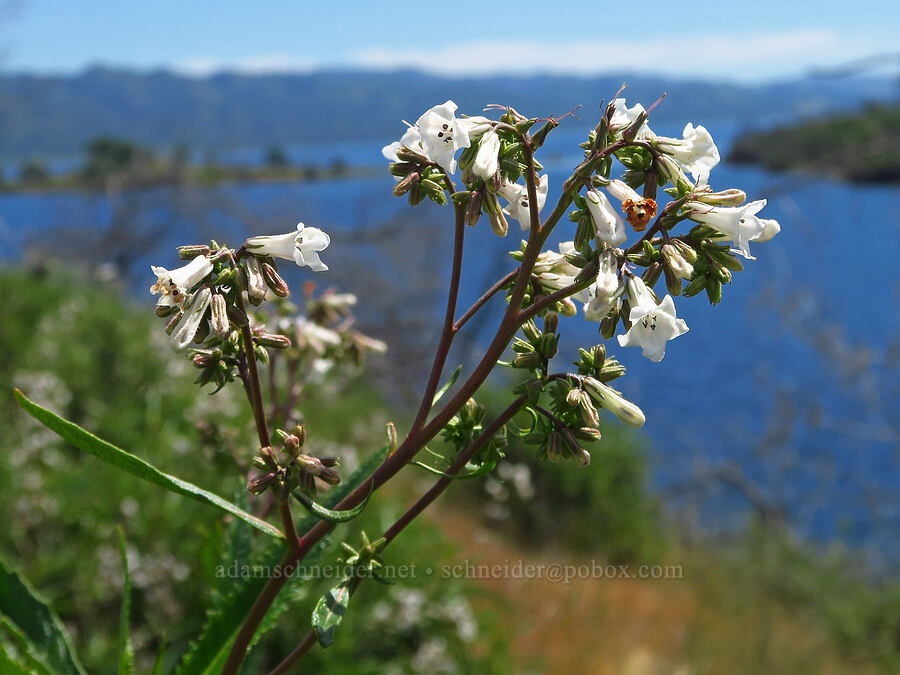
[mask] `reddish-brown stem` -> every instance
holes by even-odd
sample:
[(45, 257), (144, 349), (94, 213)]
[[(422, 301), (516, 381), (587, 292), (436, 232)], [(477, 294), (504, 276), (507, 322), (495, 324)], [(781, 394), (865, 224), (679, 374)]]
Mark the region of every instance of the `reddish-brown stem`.
[(454, 321), (460, 283), (465, 229), (465, 209), (457, 204), (455, 208), (455, 228), (453, 254), (451, 269), (451, 276), (443, 327), (429, 377), (418, 412), (409, 433), (414, 433), (422, 427), (432, 407), (434, 397), (439, 385), (441, 375), (455, 334), (454, 327)]
[[(527, 396), (522, 395), (503, 411), (479, 436), (473, 443), (460, 453), (452, 464), (445, 472), (449, 476), (454, 476), (460, 472), (484, 444), (490, 440), (516, 413), (527, 401)], [(443, 476), (425, 493), (393, 524), (382, 535), (389, 543), (448, 488), (454, 479)], [(315, 631), (310, 631), (301, 642), (269, 675), (280, 675), (284, 673), (305, 655), (316, 642)], [(350, 593), (356, 590), (363, 577), (355, 577)]]
[(516, 278), (519, 270), (513, 270), (498, 281), (485, 292), (453, 325), (453, 331), (458, 332), (494, 295), (505, 287)]

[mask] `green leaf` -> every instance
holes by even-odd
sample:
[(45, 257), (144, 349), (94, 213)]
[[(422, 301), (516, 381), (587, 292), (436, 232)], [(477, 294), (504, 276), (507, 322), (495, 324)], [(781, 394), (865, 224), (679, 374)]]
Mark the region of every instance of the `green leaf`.
[(365, 499), (358, 505), (352, 509), (339, 511), (329, 509), (315, 502), (307, 495), (299, 490), (292, 493), (295, 498), (312, 514), (322, 520), (333, 523), (341, 523), (349, 521), (361, 514), (366, 507), (371, 497), (374, 488), (374, 484), (370, 482), (370, 487), (369, 492)]
[(446, 473), (419, 461), (410, 462), (434, 474), (447, 478), (457, 480), (461, 480), (473, 478), (490, 473), (496, 466), (496, 461), (491, 462), (487, 461), (480, 465), (467, 464), (466, 467), (469, 471), (465, 473), (455, 474), (450, 474)]
[(128, 567), (127, 552), (124, 534), (121, 528), (117, 528), (122, 564), (123, 576), (124, 580), (122, 594), (119, 629), (118, 653), (119, 675), (131, 675), (135, 674), (134, 659), (134, 652), (131, 640), (130, 623), (131, 591), (131, 580)]
[(20, 631), (28, 641), (35, 657), (47, 665), (52, 672), (60, 674), (84, 674), (84, 670), (74, 653), (67, 635), (59, 619), (51, 607), (37, 595), (27, 582), (0, 560), (0, 616), (4, 617)]
[(0, 617), (0, 673), (12, 672), (13, 673), (24, 672), (30, 675), (53, 675), (47, 665), (40, 660), (28, 638), (17, 627), (4, 617)]
[(258, 530), (274, 537), (283, 539), (283, 535), (277, 528), (245, 511), (217, 495), (176, 477), (162, 472), (140, 458), (112, 445), (50, 411), (32, 402), (17, 388), (14, 394), (20, 406), (29, 414), (70, 443), (81, 450), (148, 482), (158, 485), (175, 493), (187, 496), (216, 507), (243, 520)]
[[(267, 578), (254, 576), (251, 571), (250, 576), (231, 581), (231, 590), (222, 596), (216, 604), (207, 614), (207, 620), (197, 640), (193, 642), (176, 670), (179, 675), (206, 675), (220, 672), (233, 642), (253, 604), (267, 582)], [(329, 491), (322, 501), (333, 507), (346, 497), (386, 459), (389, 449), (385, 446), (368, 458), (339, 485)], [(285, 547), (272, 545), (262, 558), (261, 566), (275, 567), (284, 555)], [(317, 518), (310, 516), (299, 522), (298, 529), (302, 534), (317, 523)], [(322, 549), (314, 548), (304, 560), (304, 564), (312, 564), (317, 561)], [(253, 638), (258, 640), (262, 630)], [(277, 604), (270, 612), (278, 610)]]
[(462, 369), (462, 365), (459, 365), (446, 383), (438, 390), (433, 399), (432, 406), (434, 406), (446, 393), (455, 383), (459, 377)]
[(167, 645), (165, 635), (163, 635), (157, 653), (151, 675), (162, 675)]
[(333, 644), (336, 631), (347, 610), (351, 594), (352, 579), (346, 576), (341, 584), (331, 589), (320, 598), (312, 614), (312, 624), (319, 642), (324, 649)]

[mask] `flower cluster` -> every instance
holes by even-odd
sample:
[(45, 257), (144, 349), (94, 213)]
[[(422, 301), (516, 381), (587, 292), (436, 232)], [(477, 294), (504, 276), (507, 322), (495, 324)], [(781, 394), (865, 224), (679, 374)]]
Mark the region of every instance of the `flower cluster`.
[[(668, 342), (688, 332), (688, 325), (676, 315), (675, 298), (705, 291), (712, 305), (721, 301), (723, 287), (742, 266), (736, 255), (752, 260), (750, 244), (768, 241), (781, 230), (777, 221), (757, 216), (766, 200), (748, 202), (740, 189), (713, 190), (709, 179), (721, 156), (710, 132), (703, 125), (686, 124), (679, 139), (657, 135), (649, 125), (649, 111), (639, 104), (627, 106), (624, 98), (616, 98), (583, 144), (584, 160), (563, 184), (560, 204), (573, 204), (574, 235), (555, 250), (542, 251), (535, 258), (523, 300), (525, 308), (552, 294), (554, 299), (537, 313), (554, 312), (573, 317), (580, 303), (586, 320), (600, 323), (600, 334), (607, 340), (615, 336), (620, 347), (637, 347), (648, 360), (662, 361)], [(548, 198), (552, 182), (533, 155), (560, 121), (528, 118), (509, 107), (489, 106), (501, 112), (499, 119), (457, 116), (457, 106), (451, 101), (426, 111), (401, 139), (382, 150), (399, 185), (394, 194), (409, 194), (412, 205), (427, 196), (442, 204), (451, 199), (457, 209), (464, 209), (466, 223), (473, 226), (485, 214), (497, 236), (507, 235), (507, 217), (516, 220), (529, 237), (512, 256), (523, 263), (537, 231), (556, 225), (553, 215), (546, 224), (536, 222)], [(517, 356), (506, 365), (530, 370), (539, 378), (548, 378), (547, 365), (555, 350), (544, 333), (529, 337), (526, 322), (525, 337), (512, 344)], [(615, 393), (578, 379), (578, 402), (624, 410)], [(547, 456), (567, 456), (557, 441), (544, 449)], [(663, 206), (656, 201), (661, 189), (672, 199)], [(451, 177), (460, 169), (463, 186), (457, 189)], [(614, 159), (625, 169), (619, 176), (612, 175)], [(685, 221), (693, 226), (681, 235), (674, 230)], [(666, 292), (658, 294), (653, 287), (663, 278)], [(507, 285), (507, 297), (512, 298), (514, 283)], [(560, 413), (556, 422), (565, 423), (565, 414)]]

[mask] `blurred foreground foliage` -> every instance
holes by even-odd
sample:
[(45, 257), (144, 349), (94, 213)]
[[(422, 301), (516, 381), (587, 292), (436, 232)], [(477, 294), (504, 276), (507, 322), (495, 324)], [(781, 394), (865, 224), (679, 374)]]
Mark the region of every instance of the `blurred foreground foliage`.
[[(848, 556), (819, 557), (781, 535), (755, 528), (722, 545), (685, 546), (665, 524), (657, 501), (645, 488), (646, 463), (635, 435), (610, 424), (588, 468), (536, 464), (531, 448), (512, 445), (494, 480), (469, 481), (437, 504), (437, 512), (415, 523), (385, 554), (388, 565), (416, 564), (417, 574), (388, 588), (366, 581), (354, 598), (332, 648), (312, 650), (302, 663), (307, 672), (368, 673), (572, 672), (616, 671), (642, 662), (647, 668), (693, 672), (871, 672), (900, 670), (900, 585), (875, 584), (854, 573)], [(122, 577), (115, 528), (124, 528), (133, 587), (131, 622), (139, 672), (148, 672), (163, 634), (168, 642), (167, 671), (200, 632), (208, 605), (233, 582), (217, 575), (217, 565), (255, 560), (268, 542), (246, 532), (245, 549), (235, 549), (235, 524), (223, 523), (215, 510), (141, 482), (72, 449), (20, 411), (12, 401), (12, 386), (98, 435), (153, 462), (156, 466), (230, 498), (246, 499), (241, 470), (255, 443), (239, 385), (228, 387), (215, 396), (198, 393), (188, 361), (173, 353), (149, 310), (124, 301), (118, 289), (89, 277), (49, 268), (38, 271), (0, 270), (0, 287), (6, 310), (0, 329), (0, 369), (7, 387), (0, 397), (0, 511), (8, 533), (0, 541), (0, 555), (20, 570), (61, 615), (89, 672), (114, 672)], [(340, 455), (349, 470), (381, 444), (385, 415), (373, 389), (358, 382), (349, 387), (320, 386), (302, 405), (312, 440), (323, 453)], [(684, 579), (661, 581), (587, 580), (568, 585), (532, 580), (447, 579), (438, 571), (455, 562), (545, 561), (549, 544), (553, 558), (573, 565), (592, 558), (619, 563), (679, 562), (684, 568)], [(292, 583), (289, 594), (294, 603), (251, 653), (244, 672), (262, 672), (274, 666), (307, 633), (311, 608), (333, 578)], [(319, 562), (334, 563), (339, 541), (357, 542), (360, 529), (377, 536), (427, 484), (428, 474), (412, 468), (403, 479), (386, 487), (365, 514), (330, 540)], [(490, 410), (500, 400), (495, 392), (482, 398)]]

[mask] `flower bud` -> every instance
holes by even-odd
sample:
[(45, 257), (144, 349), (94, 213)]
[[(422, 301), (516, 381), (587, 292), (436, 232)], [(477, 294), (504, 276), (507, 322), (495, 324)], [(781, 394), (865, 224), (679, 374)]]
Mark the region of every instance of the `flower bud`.
[(733, 188), (717, 192), (713, 192), (697, 193), (693, 195), (692, 201), (696, 201), (705, 204), (713, 206), (737, 206), (743, 204), (746, 199), (746, 194), (741, 190)]
[(171, 335), (183, 316), (183, 312), (180, 310), (175, 314), (171, 318), (167, 323), (165, 327), (165, 331), (167, 335)]
[(246, 262), (247, 292), (249, 301), (255, 306), (260, 304), (265, 298), (267, 291), (267, 285), (261, 273), (258, 259), (253, 256), (249, 256)]
[(277, 334), (261, 333), (261, 334), (254, 336), (254, 341), (259, 345), (281, 350), (288, 349), (291, 345), (291, 340), (285, 336)]
[(704, 274), (699, 274), (691, 280), (688, 285), (684, 288), (683, 293), (686, 297), (691, 297), (699, 293), (706, 288), (707, 278)]
[(548, 312), (543, 321), (543, 332), (546, 334), (554, 334), (557, 332), (559, 320), (557, 314), (553, 312)]
[(601, 440), (601, 433), (598, 429), (590, 427), (581, 427), (573, 430), (575, 437), (579, 439), (591, 442), (595, 442)]
[(583, 380), (586, 391), (597, 404), (611, 412), (624, 422), (634, 427), (642, 427), (646, 418), (640, 408), (633, 403), (628, 401), (610, 387), (591, 377), (587, 377)]
[(678, 252), (688, 263), (693, 264), (697, 261), (697, 253), (695, 249), (683, 240), (679, 239), (670, 240), (669, 245), (675, 248)]
[(505, 237), (508, 230), (508, 223), (495, 195), (489, 192), (485, 195), (484, 200), (485, 205), (493, 205), (497, 208), (488, 210), (489, 218), (492, 230), (498, 237)]
[(306, 439), (306, 431), (304, 425), (301, 423), (297, 423), (294, 427), (293, 431), (293, 435), (298, 438), (300, 446), (304, 446)]
[(513, 361), (514, 366), (518, 368), (536, 368), (542, 366), (543, 360), (541, 356), (534, 352), (529, 353), (519, 354)]
[(480, 218), (483, 198), (483, 190), (477, 190), (472, 192), (466, 210), (465, 221), (467, 225), (474, 227)]
[(659, 278), (662, 272), (662, 267), (659, 262), (653, 262), (647, 267), (642, 275), (642, 278), (648, 288), (655, 285)]
[(273, 486), (276, 482), (278, 474), (275, 472), (270, 472), (250, 481), (248, 485), (248, 491), (256, 495), (261, 494)]
[(174, 312), (178, 311), (178, 307), (171, 305), (157, 305), (155, 308), (155, 315), (159, 318), (165, 318), (171, 316)]
[(693, 273), (693, 266), (681, 255), (680, 251), (670, 244), (664, 244), (661, 249), (661, 254), (667, 268), (670, 269), (674, 276), (680, 279), (689, 279)]
[(177, 249), (180, 258), (184, 260), (191, 260), (199, 256), (207, 256), (210, 252), (210, 247), (205, 245), (188, 245), (186, 246), (179, 246)]
[(263, 278), (266, 284), (273, 292), (277, 297), (288, 297), (289, 293), (289, 289), (286, 283), (278, 273), (276, 268), (271, 264), (267, 262), (261, 262), (260, 268)]
[(399, 197), (405, 195), (413, 187), (418, 183), (421, 178), (419, 172), (409, 172), (404, 178), (397, 182), (393, 189), (393, 195)]
[(269, 446), (260, 447), (259, 456), (268, 468), (274, 471), (278, 469), (279, 465), (277, 460), (277, 456), (273, 449)]
[(224, 296), (218, 293), (212, 295), (210, 309), (210, 324), (212, 332), (218, 337), (225, 339), (229, 334), (231, 329), (230, 322), (227, 315), (227, 306)]
[(706, 292), (711, 305), (716, 305), (721, 301), (722, 295), (722, 285), (719, 279), (714, 276), (711, 276), (706, 278)]
[(578, 462), (580, 466), (585, 467), (590, 464), (590, 455), (578, 442), (570, 429), (564, 428), (559, 432), (562, 438), (573, 458)]
[(673, 296), (678, 296), (682, 294), (683, 286), (681, 278), (677, 277), (671, 268), (667, 264), (664, 268), (665, 282), (668, 293)]
[(600, 332), (603, 338), (607, 339), (611, 339), (614, 335), (616, 331), (619, 319), (619, 307), (614, 304), (608, 314), (600, 321)]
[(527, 320), (522, 326), (522, 332), (531, 344), (537, 345), (540, 342), (542, 334), (537, 328), (533, 320)]

